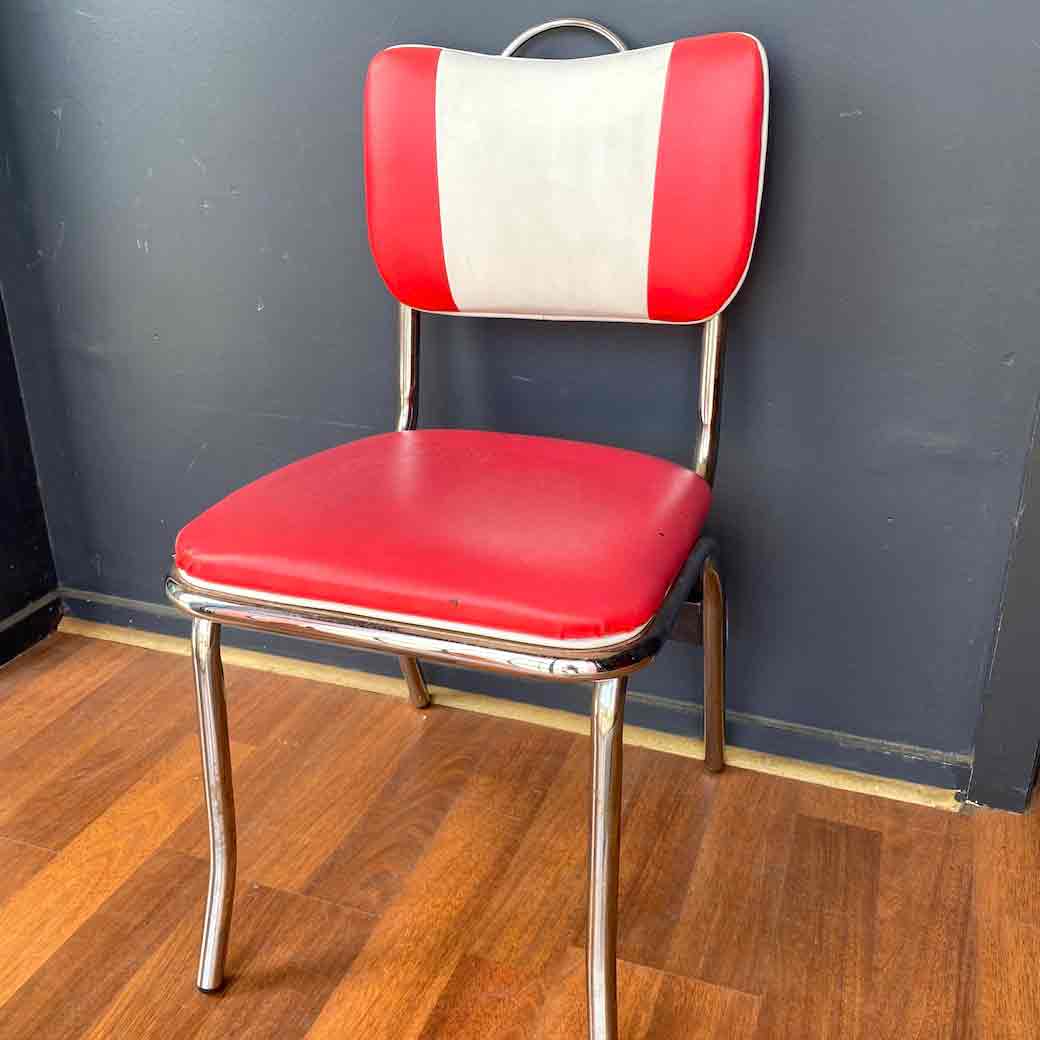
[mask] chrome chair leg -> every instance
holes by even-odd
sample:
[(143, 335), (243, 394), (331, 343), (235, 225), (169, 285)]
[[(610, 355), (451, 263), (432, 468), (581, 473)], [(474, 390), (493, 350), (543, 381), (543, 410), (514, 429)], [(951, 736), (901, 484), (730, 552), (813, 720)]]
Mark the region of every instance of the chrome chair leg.
[(205, 992), (217, 991), (222, 986), (234, 896), (236, 865), (236, 835), (229, 738), (220, 647), (221, 625), (195, 618), (192, 629), (192, 644), (197, 696), (205, 796), (209, 823), (210, 855), (210, 875), (196, 987)]
[(616, 951), (617, 934), (623, 717), (627, 678), (621, 677), (595, 683), (592, 710), (592, 773), (587, 954), (588, 1040), (617, 1040)]
[(705, 562), (702, 574), (703, 594), (702, 605), (704, 665), (704, 724), (705, 766), (708, 772), (717, 773), (724, 769), (725, 723), (725, 642), (726, 636), (725, 603), (722, 584), (716, 561), (710, 556)]
[(431, 701), (421, 669), (419, 662), (416, 658), (402, 655), (399, 659), (401, 669), (407, 685), (411, 702), (414, 707), (421, 709), (428, 707)]

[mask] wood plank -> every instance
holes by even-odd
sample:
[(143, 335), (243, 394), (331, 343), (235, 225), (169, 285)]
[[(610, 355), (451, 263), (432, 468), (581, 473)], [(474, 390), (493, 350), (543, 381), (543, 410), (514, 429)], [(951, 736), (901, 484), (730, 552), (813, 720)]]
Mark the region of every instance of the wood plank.
[[(440, 994), (422, 1030), (419, 1040), (468, 1040), (487, 1037), (521, 1040), (570, 1040), (587, 1035), (584, 952), (573, 947), (567, 949), (537, 972), (472, 956), (463, 957)], [(668, 977), (650, 968), (619, 962), (619, 1033), (626, 1040), (666, 1040), (668, 1034), (650, 1033), (651, 1018), (661, 984)]]
[(798, 784), (799, 813), (886, 834), (893, 829), (902, 833), (911, 827), (918, 833), (944, 833), (948, 820), (956, 815), (934, 807), (831, 788), (817, 784)]
[(973, 832), (972, 854), (977, 936), (975, 979), (976, 1012), (979, 1025), (979, 1037), (985, 1040), (1019, 1040), (1040, 1035), (1040, 993), (1034, 977), (1040, 958), (1040, 815), (1035, 806), (1024, 816), (988, 810), (977, 810), (970, 816)]
[(868, 1030), (872, 1040), (967, 1040), (974, 1035), (975, 921), (970, 836), (965, 830), (968, 819), (949, 816), (942, 832), (919, 831), (915, 826), (886, 826), (882, 844), (879, 887), (878, 938), (875, 966), (875, 994)]
[(149, 770), (160, 757), (195, 728), (193, 697), (177, 696), (180, 677), (173, 658), (158, 662), (144, 657), (121, 668), (117, 673), (15, 751), (0, 760), (0, 835), (59, 850)]
[[(756, 1034), (759, 1012), (760, 998), (738, 991), (696, 980), (687, 979), (672, 975), (664, 975), (662, 979), (650, 1026), (646, 1034), (650, 1038), (673, 1038), (687, 1040), (753, 1040)], [(801, 1037), (807, 1035), (803, 1032), (795, 1032), (788, 1035)]]
[(458, 796), (475, 771), (494, 723), (480, 716), (439, 708), (426, 709), (419, 735), (401, 755), (394, 773), (363, 815), (338, 846), (305, 884), (305, 893), (378, 915), (392, 904)]
[(15, 659), (0, 669), (0, 755), (17, 749), (130, 662), (146, 657), (146, 652), (118, 644), (105, 644), (77, 637), (59, 635), (48, 638), (31, 651)]
[[(571, 1040), (588, 1036), (587, 1016), (585, 950), (570, 948), (555, 962), (547, 966), (544, 976), (546, 997), (533, 1034), (536, 1040)], [(662, 982), (667, 976), (651, 968), (618, 961), (618, 1017), (619, 1035), (626, 1040), (671, 1040), (650, 1033), (652, 1015)]]
[[(190, 662), (173, 656), (141, 653), (23, 744), (0, 759), (0, 834), (54, 849), (60, 848), (146, 772), (150, 765), (180, 738), (196, 729), (194, 682)], [(228, 681), (232, 733), (237, 744), (277, 740), (282, 729), (302, 714), (312, 717), (320, 698), (311, 691), (285, 691), (275, 677), (241, 669), (232, 671)], [(204, 846), (205, 832), (202, 809), (198, 813), (201, 842)]]
[[(231, 943), (229, 987), (223, 997), (205, 998), (193, 990), (207, 854), (189, 661), (178, 656), (167, 669), (149, 650), (93, 661), (93, 650), (123, 650), (59, 638), (0, 671), (0, 813), (66, 845), (57, 853), (0, 837), (0, 1035), (15, 1038), (189, 1037), (516, 1036), (569, 1040), (585, 1033), (583, 938), (588, 743), (586, 737), (443, 709), (424, 715), (399, 702), (294, 678), (228, 668), (228, 690), (246, 861), (312, 895), (241, 882)], [(1040, 819), (976, 811), (958, 816), (734, 769), (708, 778), (697, 761), (626, 747), (622, 853), (619, 995), (623, 1040), (733, 1037), (865, 1040), (1015, 1040), (1040, 1035), (1040, 1005), (1033, 976), (1040, 952)]]
[[(427, 721), (406, 703), (319, 686), (308, 709), (294, 716), (275, 741), (262, 748), (234, 777), (238, 830), (238, 875), (275, 888), (300, 891), (361, 817), (376, 794), (392, 774), (401, 755), (422, 733)], [(168, 847), (202, 858), (208, 855), (205, 814), (201, 807), (171, 838)]]
[[(225, 666), (225, 680), (230, 736), (238, 743), (258, 747), (293, 739), (294, 733), (298, 733), (306, 718), (332, 711), (343, 696), (342, 690), (306, 682), (274, 673), (267, 673), (235, 666)], [(194, 695), (194, 681), (190, 662), (184, 662), (186, 688)]]
[(915, 806), (808, 786), (801, 792), (800, 807), (804, 813), (877, 831), (882, 839), (878, 892), (877, 937), (873, 978), (873, 998), (866, 1009), (865, 1032), (873, 1040), (966, 1040), (974, 1036), (974, 948), (975, 932), (970, 855), (970, 819)]
[(460, 960), (445, 987), (441, 992), (420, 1034), (420, 1040), (482, 1040), (492, 1037), (502, 1040), (525, 1040), (536, 1035), (535, 1029), (545, 996), (543, 980), (514, 966), (501, 964), (468, 955)]
[[(0, 837), (0, 902), (5, 900), (27, 882), (35, 874), (46, 866), (54, 856), (54, 852)], [(2, 956), (2, 939), (0, 939), (0, 956)]]
[(979, 1028), (978, 1033), (979, 1040), (1034, 1040), (1040, 1033), (1040, 988), (1037, 984), (1036, 972), (1040, 959), (1040, 925), (1024, 922), (1008, 916), (979, 919), (978, 925), (978, 958), (977, 991)]
[(818, 819), (799, 814), (796, 818), (791, 853), (784, 880), (784, 910), (806, 907), (853, 917), (860, 921), (871, 922), (877, 918), (881, 851), (881, 836), (878, 832)]
[(660, 959), (660, 966), (671, 972), (754, 994), (763, 994), (767, 984), (784, 879), (793, 833), (799, 783), (729, 768), (718, 780), (712, 806), (670, 945)]
[(48, 1040), (78, 1040), (99, 1017), (152, 952), (186, 917), (197, 927), (201, 897), (206, 885), (206, 867), (197, 860), (161, 851), (147, 860), (91, 915), (17, 991), (0, 1009), (5, 1037), (44, 1037)]
[(347, 1036), (383, 1036), (403, 1040), (417, 1036), (465, 950), (465, 924), (478, 912), (538, 811), (575, 740), (572, 736), (526, 726), (497, 726), (490, 735), (480, 767), (453, 806), (396, 903), (387, 910), (345, 979), (333, 994), (310, 1033), (311, 1040)]
[(970, 818), (973, 835), (973, 857), (978, 910), (981, 916), (1004, 917), (1035, 925), (1040, 919), (1040, 805), (1023, 816), (985, 809), (975, 810)]
[[(146, 776), (114, 803), (45, 867), (0, 905), (0, 932), (6, 954), (0, 961), (0, 1006), (107, 900), (171, 834), (201, 797), (197, 741), (194, 736), (184, 739)], [(243, 749), (235, 749), (235, 759), (243, 760)]]
[(468, 929), (470, 953), (479, 958), (506, 963), (536, 974), (567, 950), (576, 934), (583, 934), (584, 926), (590, 762), (590, 742), (578, 738), (572, 743), (555, 780), (536, 815)]
[[(669, 964), (669, 947), (687, 895), (718, 779), (705, 772), (701, 762), (635, 748), (626, 749), (623, 792), (621, 859), (619, 883), (619, 958), (635, 964), (664, 968)], [(574, 946), (584, 948), (586, 920), (583, 900), (577, 911), (572, 938)], [(587, 825), (580, 835), (582, 868), (581, 890), (584, 895), (584, 864)], [(582, 794), (587, 808), (588, 794), (586, 777)]]
[[(643, 751), (643, 770), (631, 776), (631, 796), (623, 810), (622, 853), (619, 892), (619, 956), (628, 962), (663, 968), (669, 963), (669, 953), (687, 898), (720, 778), (705, 773), (702, 763)], [(577, 945), (584, 945), (584, 934)]]
[(864, 952), (856, 946), (856, 931), (850, 918), (812, 908), (792, 907), (782, 914), (777, 926), (770, 984), (762, 1003), (756, 1040), (789, 1040), (792, 1036), (804, 1040), (866, 1040), (865, 1023), (864, 990), (869, 986), (871, 951)]
[(194, 986), (205, 884), (194, 885), (190, 909), (170, 931), (166, 939), (140, 966), (111, 1002), (84, 1040), (224, 1040), (229, 1037), (248, 1037), (252, 1040), (291, 1040), (305, 1035), (333, 987), (347, 971), (374, 923), (371, 916), (325, 902), (253, 884), (237, 891), (227, 981), (220, 994), (200, 994)]
[(873, 972), (877, 922), (881, 840), (878, 832), (799, 815), (796, 819), (781, 908), (771, 952), (771, 972), (755, 1040), (792, 1037), (866, 1039), (868, 1014), (873, 998)]
[(14, 658), (0, 666), (0, 705), (17, 690), (37, 681), (44, 676), (51, 678), (75, 654), (94, 645), (91, 641), (82, 637), (52, 634)]
[(119, 671), (69, 707), (19, 746), (0, 754), (0, 833), (5, 822), (33, 793), (46, 790), (54, 777), (105, 735), (117, 728), (123, 716), (124, 702), (141, 684), (163, 674), (165, 665), (146, 656), (126, 663)]

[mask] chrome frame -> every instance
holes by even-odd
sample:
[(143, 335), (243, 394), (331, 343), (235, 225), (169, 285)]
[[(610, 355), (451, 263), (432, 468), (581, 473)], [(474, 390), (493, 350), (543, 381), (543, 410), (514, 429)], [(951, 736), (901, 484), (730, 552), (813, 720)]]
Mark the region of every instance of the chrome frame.
[(621, 791), (623, 764), (623, 723), (627, 677), (595, 683), (592, 710), (592, 753), (589, 840), (589, 884), (587, 926), (587, 982), (588, 1028), (590, 1040), (617, 1040), (617, 935)]
[(223, 674), (220, 650), (221, 625), (195, 618), (192, 628), (192, 652), (196, 684), (203, 777), (209, 829), (210, 870), (197, 982), (199, 990), (211, 993), (222, 986), (234, 896), (237, 854), (233, 785)]
[[(654, 618), (640, 631), (614, 644), (591, 649), (464, 632), (429, 623), (388, 619), (356, 609), (286, 604), (246, 590), (217, 591), (196, 585), (175, 568), (166, 579), (166, 594), (173, 604), (193, 618), (192, 641), (210, 844), (210, 877), (197, 981), (199, 990), (217, 991), (223, 983), (235, 881), (236, 849), (233, 789), (220, 646), (221, 626), (225, 624), (397, 655), (413, 706), (424, 709), (432, 702), (419, 663), (420, 658), (529, 678), (592, 684), (592, 775), (591, 779), (587, 977), (589, 1040), (617, 1040), (616, 951), (623, 719), (628, 676), (649, 664), (675, 628), (677, 638), (704, 645), (705, 699), (705, 768), (720, 771), (724, 758), (725, 603), (715, 543), (704, 537), (695, 546)], [(698, 411), (699, 427), (692, 462), (693, 470), (711, 484), (717, 462), (725, 327), (721, 312), (703, 323)], [(400, 303), (398, 312), (399, 392), (397, 431), (416, 430), (419, 416), (420, 312)], [(516, 37), (502, 53), (508, 57), (533, 37), (555, 28), (574, 27), (594, 31), (622, 52), (626, 44), (605, 26), (583, 19), (565, 18), (535, 26)], [(696, 585), (702, 588), (701, 603), (689, 602)]]
[(661, 609), (637, 635), (604, 647), (569, 649), (564, 646), (477, 636), (430, 624), (420, 624), (314, 607), (293, 606), (266, 600), (259, 595), (239, 596), (194, 586), (190, 578), (175, 569), (166, 579), (165, 594), (177, 608), (199, 620), (334, 643), (354, 648), (381, 652), (408, 659), (424, 659), (528, 678), (569, 682), (591, 682), (628, 675), (648, 665), (664, 643), (696, 583), (706, 559), (717, 551), (711, 539), (700, 539), (670, 589)]
[(413, 706), (420, 709), (430, 707), (431, 700), (418, 659), (410, 656), (400, 655), (399, 661), (409, 693), (409, 697)]
[[(399, 392), (399, 409), (396, 429), (400, 432), (416, 429), (418, 422), (419, 398), (420, 329), (421, 313), (402, 304), (398, 308)], [(431, 702), (418, 659), (413, 656), (401, 655), (398, 660), (409, 691), (410, 700), (415, 707), (421, 709), (428, 707)]]
[(621, 37), (602, 24), (588, 19), (572, 17), (567, 17), (549, 21), (530, 27), (512, 40), (500, 54), (506, 57), (513, 56), (523, 45), (538, 35), (560, 28), (577, 28), (587, 30), (607, 40), (619, 53), (629, 49)]
[(398, 311), (399, 385), (399, 408), (396, 428), (398, 432), (416, 429), (418, 423), (419, 395), (420, 323), (422, 313), (400, 303)]
[(693, 462), (693, 470), (709, 484), (713, 484), (718, 452), (721, 396), (726, 335), (725, 316), (720, 312), (704, 323), (702, 330), (702, 349), (699, 386), (698, 411), (700, 424)]

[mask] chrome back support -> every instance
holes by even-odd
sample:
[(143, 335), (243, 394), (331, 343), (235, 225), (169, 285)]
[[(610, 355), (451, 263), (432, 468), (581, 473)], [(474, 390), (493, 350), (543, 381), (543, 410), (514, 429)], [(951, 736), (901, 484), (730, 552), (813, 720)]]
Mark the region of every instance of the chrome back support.
[[(713, 481), (718, 450), (723, 361), (725, 344), (725, 320), (721, 312), (702, 324), (702, 347), (698, 406), (699, 426), (691, 468), (710, 485)], [(399, 365), (399, 407), (397, 431), (414, 430), (418, 423), (420, 331), (420, 312), (404, 304), (399, 304), (398, 325)]]
[(550, 31), (562, 28), (577, 28), (587, 30), (607, 40), (619, 53), (628, 49), (622, 38), (605, 26), (592, 20), (569, 17), (553, 20), (530, 27), (512, 40), (502, 51), (501, 55), (507, 57), (513, 56), (520, 48), (533, 38)]

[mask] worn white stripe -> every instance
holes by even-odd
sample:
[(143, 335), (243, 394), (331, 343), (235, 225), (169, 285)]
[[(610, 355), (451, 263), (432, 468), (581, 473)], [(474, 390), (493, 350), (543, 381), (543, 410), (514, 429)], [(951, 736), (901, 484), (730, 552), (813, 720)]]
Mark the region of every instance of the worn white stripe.
[(655, 173), (666, 76), (672, 44), (614, 55), (566, 61), (503, 58), (445, 50), (439, 61), (436, 106), (437, 159), (444, 254), (452, 295), (461, 312), (647, 319), (647, 275)]

